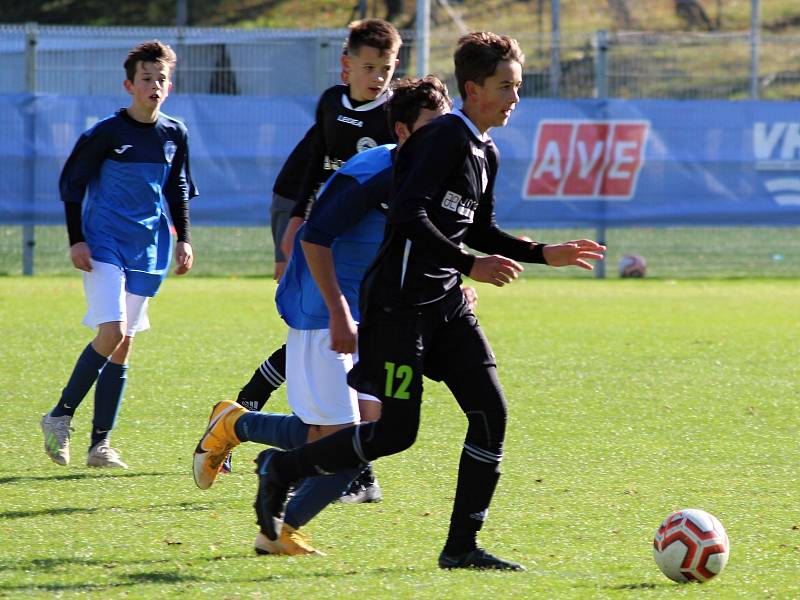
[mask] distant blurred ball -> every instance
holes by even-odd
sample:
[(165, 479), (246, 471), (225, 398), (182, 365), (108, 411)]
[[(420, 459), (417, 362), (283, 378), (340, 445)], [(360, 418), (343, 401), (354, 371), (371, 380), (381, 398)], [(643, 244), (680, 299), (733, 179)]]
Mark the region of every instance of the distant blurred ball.
[(646, 276), (647, 265), (644, 257), (636, 254), (628, 254), (623, 256), (618, 265), (618, 271), (621, 278), (641, 278)]

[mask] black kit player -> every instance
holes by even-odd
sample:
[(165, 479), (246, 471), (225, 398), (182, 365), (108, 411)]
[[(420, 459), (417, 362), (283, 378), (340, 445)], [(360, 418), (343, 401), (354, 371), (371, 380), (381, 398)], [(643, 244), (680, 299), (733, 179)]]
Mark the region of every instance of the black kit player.
[[(377, 18), (351, 23), (342, 58), (343, 74), (349, 84), (332, 86), (321, 95), (316, 110), (315, 123), (307, 139), (307, 169), (281, 244), (282, 254), (287, 261), (290, 256), (295, 234), (310, 212), (316, 191), (324, 182), (350, 158), (359, 152), (394, 141), (384, 108), (390, 93), (389, 88), (397, 63), (397, 57), (402, 41), (398, 32), (389, 22)], [(273, 391), (285, 381), (285, 346), (282, 346), (261, 364), (239, 394), (237, 401), (248, 409), (261, 409)], [(381, 493), (370, 468), (366, 468), (342, 500), (351, 503), (378, 501)], [(361, 415), (365, 420), (376, 419), (379, 413)]]
[[(349, 373), (348, 383), (360, 392), (376, 395), (382, 402), (382, 418), (377, 422), (359, 424), (289, 452), (267, 449), (257, 457), (259, 486), (255, 507), (262, 532), (271, 540), (277, 536), (275, 521), (281, 516), (290, 482), (322, 472), (335, 472), (405, 450), (414, 443), (419, 426), (424, 375), (445, 382), (469, 420), (460, 460), (457, 487), (447, 540), (438, 562), (440, 568), (523, 569), (519, 564), (497, 558), (478, 546), (477, 535), (482, 527), (499, 478), (508, 408), (498, 377), (493, 351), (459, 290), (461, 275), (499, 286), (512, 282), (523, 268), (517, 261), (593, 269), (588, 260), (600, 260), (605, 247), (587, 239), (551, 245), (521, 240), (500, 230), (495, 223), (493, 190), (500, 156), (487, 131), (492, 127), (505, 125), (518, 100), (524, 58), (516, 40), (482, 31), (461, 37), (455, 55), (455, 71), (464, 108), (435, 120), (411, 136), (398, 154), (384, 241), (362, 284), (358, 341), (360, 361)], [(479, 257), (464, 250), (462, 243), (488, 255)]]

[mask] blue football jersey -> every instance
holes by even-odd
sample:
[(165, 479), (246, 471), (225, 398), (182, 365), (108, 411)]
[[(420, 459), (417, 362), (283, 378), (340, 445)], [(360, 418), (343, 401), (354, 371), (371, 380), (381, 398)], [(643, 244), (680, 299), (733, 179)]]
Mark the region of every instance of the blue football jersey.
[(280, 314), (290, 327), (297, 329), (324, 329), (329, 327), (329, 311), (308, 267), (300, 240), (331, 247), (338, 282), (355, 321), (359, 320), (359, 288), (365, 272), (373, 260), (382, 241), (386, 218), (387, 200), (391, 186), (391, 176), (394, 145), (389, 144), (370, 149), (353, 157), (329, 179), (321, 190), (307, 222), (300, 227), (295, 238), (292, 254), (276, 294), (276, 303)]
[(190, 175), (187, 131), (182, 123), (162, 113), (155, 124), (137, 122), (123, 109), (97, 123), (79, 138), (62, 171), (59, 183), (61, 198), (64, 202), (83, 202), (82, 213), (83, 235), (95, 260), (116, 265), (126, 272), (126, 290), (139, 295), (154, 296), (167, 272), (171, 258), (172, 246), (168, 200), (185, 200), (198, 195)]

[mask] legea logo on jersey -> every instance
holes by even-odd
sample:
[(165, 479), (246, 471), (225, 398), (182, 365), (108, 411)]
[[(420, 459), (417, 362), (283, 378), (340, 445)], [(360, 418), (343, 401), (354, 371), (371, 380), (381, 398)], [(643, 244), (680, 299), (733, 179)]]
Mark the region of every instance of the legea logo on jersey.
[(753, 148), (755, 159), (755, 167), (757, 171), (772, 172), (776, 175), (765, 181), (765, 187), (771, 192), (776, 203), (780, 205), (800, 205), (800, 123), (794, 122), (777, 122), (773, 123), (755, 122), (753, 128)]
[(530, 199), (609, 199), (626, 200), (631, 198), (635, 192), (639, 173), (644, 165), (644, 151), (648, 136), (650, 124), (647, 120), (545, 120), (539, 123), (534, 146), (534, 156), (523, 187), (523, 197)]

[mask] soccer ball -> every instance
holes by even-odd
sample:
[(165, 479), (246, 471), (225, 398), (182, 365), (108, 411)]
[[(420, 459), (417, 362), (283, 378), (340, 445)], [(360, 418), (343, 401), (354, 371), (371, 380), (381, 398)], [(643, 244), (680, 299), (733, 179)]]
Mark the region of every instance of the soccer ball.
[(645, 276), (647, 267), (645, 259), (641, 256), (636, 254), (627, 254), (619, 261), (618, 269), (620, 277), (627, 278), (641, 278)]
[(717, 518), (703, 510), (695, 509), (685, 509), (670, 514), (661, 524), (656, 532), (653, 543), (653, 553), (656, 564), (667, 577), (679, 583), (690, 582), (705, 582), (719, 574), (726, 566), (729, 556), (729, 541), (725, 529)]

